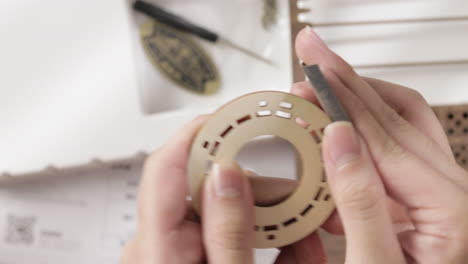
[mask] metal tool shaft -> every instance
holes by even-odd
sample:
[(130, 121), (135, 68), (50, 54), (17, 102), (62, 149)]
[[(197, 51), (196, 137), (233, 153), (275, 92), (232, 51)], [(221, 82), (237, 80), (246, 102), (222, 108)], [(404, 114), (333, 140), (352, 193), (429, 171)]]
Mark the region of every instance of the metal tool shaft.
[(328, 114), (332, 121), (351, 121), (347, 113), (344, 109), (339, 100), (326, 79), (320, 70), (319, 65), (304, 65), (303, 69), (306, 75), (314, 89), (317, 97), (325, 112)]
[(260, 61), (269, 65), (270, 65), (274, 64), (268, 59), (250, 50), (240, 46), (228, 40), (223, 38), (219, 38), (217, 42), (228, 47), (236, 50), (250, 57)]

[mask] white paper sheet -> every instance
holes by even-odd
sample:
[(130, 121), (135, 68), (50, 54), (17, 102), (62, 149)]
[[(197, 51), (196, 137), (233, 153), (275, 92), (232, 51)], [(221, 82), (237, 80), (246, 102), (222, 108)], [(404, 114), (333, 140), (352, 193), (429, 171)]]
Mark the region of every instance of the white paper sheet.
[[(0, 188), (0, 264), (54, 264), (58, 263), (77, 264), (118, 264), (122, 246), (134, 235), (136, 228), (136, 210), (137, 188), (141, 173), (142, 161), (136, 160), (108, 165), (103, 164), (92, 169), (83, 168), (77, 171), (50, 173), (48, 177), (44, 175), (26, 183), (5, 185)], [(257, 263), (271, 263), (277, 253), (276, 249), (256, 250)]]

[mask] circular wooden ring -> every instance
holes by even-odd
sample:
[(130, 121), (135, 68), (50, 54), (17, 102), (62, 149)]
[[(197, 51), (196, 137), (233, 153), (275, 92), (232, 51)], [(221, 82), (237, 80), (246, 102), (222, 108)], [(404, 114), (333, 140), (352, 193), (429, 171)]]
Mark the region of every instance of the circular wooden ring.
[(282, 138), (290, 142), (296, 149), (301, 165), (298, 169), (299, 184), (295, 191), (287, 199), (280, 203), (269, 207), (255, 206), (256, 224), (254, 228), (256, 233), (256, 248), (263, 248), (281, 247), (298, 241), (319, 228), (332, 212), (334, 207), (326, 179), (322, 162), (320, 147), (324, 128), (331, 122), (327, 115), (315, 105), (300, 97), (291, 94), (275, 91), (266, 91), (249, 94), (238, 98), (225, 105), (212, 115), (198, 133), (192, 146), (188, 164), (188, 179), (193, 208), (200, 214), (200, 191), (205, 178), (207, 177), (213, 162), (233, 161), (243, 145), (258, 136), (271, 135)]

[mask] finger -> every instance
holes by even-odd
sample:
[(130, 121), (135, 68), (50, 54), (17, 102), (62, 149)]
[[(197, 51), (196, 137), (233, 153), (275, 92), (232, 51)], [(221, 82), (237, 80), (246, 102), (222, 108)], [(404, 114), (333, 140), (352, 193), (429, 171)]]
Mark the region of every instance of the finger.
[(323, 245), (317, 232), (312, 234), (301, 240), (291, 245), (285, 247), (281, 249), (281, 252), (276, 259), (275, 264), (290, 264), (294, 263), (299, 264), (322, 264), (327, 263), (327, 259)]
[(291, 88), (291, 93), (301, 97), (311, 102), (320, 107), (320, 104), (315, 94), (311, 88), (310, 83), (307, 81), (301, 81), (303, 82), (298, 82), (293, 84)]
[(342, 219), (347, 240), (346, 262), (353, 263), (404, 263), (404, 257), (392, 228), (390, 216), (386, 207), (386, 196), (383, 184), (365, 146), (349, 122), (336, 122), (326, 127), (323, 145), (324, 158), (327, 175), (331, 190), (338, 210)]
[(408, 208), (395, 201), (395, 200), (390, 197), (387, 196), (386, 202), (387, 208), (391, 217), (394, 231), (395, 235), (396, 234), (410, 230), (414, 230), (414, 226), (409, 216), (408, 215)]
[(183, 221), (186, 214), (187, 207), (186, 198), (187, 190), (185, 166), (188, 157), (191, 144), (193, 138), (200, 127), (205, 121), (207, 117), (203, 116), (196, 119), (184, 127), (171, 139), (161, 149), (150, 156), (145, 163), (142, 181), (140, 185), (139, 204), (139, 227), (147, 231), (158, 229), (159, 233), (165, 233), (177, 227)]
[[(247, 170), (243, 170), (243, 172), (248, 178), (252, 191), (255, 203), (255, 205), (260, 206), (271, 206), (277, 204), (285, 199), (291, 195), (295, 190), (299, 184), (297, 180), (292, 180), (284, 178), (269, 177), (265, 176), (260, 176), (251, 171)], [(194, 210), (189, 208), (186, 215), (185, 219), (195, 222), (199, 222), (199, 217)]]
[[(338, 95), (356, 127), (370, 146), (370, 150), (378, 166), (385, 160), (392, 160), (387, 157), (392, 153), (399, 155), (407, 151), (413, 154), (427, 164), (466, 190), (468, 189), (468, 182), (461, 167), (456, 165), (453, 159), (433, 140), (427, 137), (401, 117), (383, 101), (367, 83), (355, 73), (351, 66), (330, 50), (326, 46), (311, 29), (304, 29), (299, 34), (296, 41), (296, 48), (299, 58), (309, 64), (320, 64), (325, 75)], [(390, 166), (394, 166), (386, 162)]]
[[(308, 63), (320, 63), (324, 65), (323, 72), (348, 112), (355, 126), (365, 139), (376, 165), (381, 172), (390, 195), (407, 206), (420, 205), (427, 201), (433, 201), (427, 194), (429, 188), (438, 189), (442, 185), (450, 189), (468, 188), (464, 171), (458, 166), (437, 146), (438, 150), (432, 147), (437, 144), (420, 134), (419, 136), (413, 135), (406, 138), (404, 144), (395, 140), (394, 136), (391, 137), (387, 130), (383, 128), (361, 99), (346, 86), (338, 75), (351, 75), (355, 74), (348, 64), (327, 48), (311, 30), (303, 30), (298, 36), (296, 43), (297, 52), (303, 56), (302, 60)], [(310, 56), (305, 53), (305, 46), (312, 51)], [(414, 172), (409, 179), (407, 176), (408, 172)], [(417, 148), (418, 154), (413, 154)], [(409, 130), (400, 126), (400, 129)], [(427, 140), (421, 141), (421, 137)], [(411, 150), (406, 149), (411, 146)]]
[[(403, 206), (387, 196), (386, 198), (387, 206), (390, 216), (395, 234), (415, 229), (414, 225), (409, 217), (407, 207)], [(337, 211), (335, 211), (324, 223), (321, 227), (329, 233), (333, 234), (340, 235), (344, 234), (344, 231), (341, 219)]]
[(403, 118), (415, 127), (420, 130), (423, 134), (432, 139), (451, 157), (453, 156), (447, 137), (438, 119), (435, 114), (430, 108), (424, 98), (417, 92), (409, 88), (403, 86), (372, 78), (362, 77), (380, 96), (383, 100)]
[(255, 204), (258, 206), (271, 206), (277, 204), (285, 199), (291, 195), (298, 186), (298, 181), (273, 177), (255, 176), (248, 175), (248, 176), (254, 197)]
[(347, 109), (351, 109), (351, 115), (356, 126), (363, 136), (372, 155), (372, 158), (377, 168), (381, 173), (388, 194), (398, 202), (408, 207), (414, 208), (447, 206), (448, 200), (442, 201), (436, 201), (433, 199), (434, 195), (446, 196), (446, 190), (451, 190), (458, 191), (459, 187), (454, 184), (448, 177), (441, 176), (442, 174), (430, 167), (426, 162), (405, 149), (395, 142), (376, 121), (366, 108), (355, 95), (348, 91), (344, 85), (333, 72), (325, 71), (325, 74), (329, 77), (333, 87), (337, 87), (345, 94), (347, 99), (344, 104)]
[[(412, 227), (411, 223), (410, 223), (406, 213), (406, 209), (399, 205), (394, 201), (391, 198), (387, 197), (387, 201), (389, 205), (389, 209), (393, 224), (396, 232), (399, 232), (407, 230)], [(319, 104), (314, 92), (308, 81), (302, 81), (294, 84), (291, 89), (291, 93), (297, 95), (310, 101), (317, 105)], [(324, 223), (321, 227), (330, 233), (335, 234), (343, 234), (344, 232), (342, 224), (338, 213), (335, 211)]]
[(410, 263), (464, 263), (466, 259), (456, 261), (458, 260), (450, 259), (453, 257), (443, 254), (445, 253), (444, 248), (450, 248), (455, 246), (450, 245), (450, 241), (446, 237), (442, 236), (434, 236), (436, 235), (415, 231), (410, 231), (399, 234), (399, 238), (401, 246), (405, 251), (408, 255), (409, 259), (413, 260), (415, 262), (407, 262)]
[[(406, 213), (406, 209), (391, 199), (392, 198), (387, 197), (387, 202), (389, 205), (389, 209), (394, 228), (397, 233), (407, 230), (413, 227), (411, 223), (410, 223)], [(291, 89), (291, 93), (292, 93), (313, 102), (313, 103), (318, 104), (318, 100), (317, 100), (313, 89), (308, 81), (302, 81), (304, 82), (295, 83)], [(334, 234), (343, 234), (344, 232), (342, 224), (338, 213), (335, 211), (324, 223), (321, 227), (328, 232)]]
[[(307, 81), (298, 82), (293, 84), (290, 91), (293, 94), (303, 98), (311, 102), (320, 107), (320, 104), (309, 82)], [(321, 227), (330, 233), (335, 234), (342, 234), (344, 233), (341, 221), (340, 221), (338, 213), (336, 211), (330, 215), (330, 216), (324, 223)], [(287, 255), (286, 251), (283, 255)]]
[(128, 242), (122, 250), (122, 253), (120, 261), (121, 264), (125, 264), (140, 263), (139, 257), (140, 255), (138, 251), (137, 240), (133, 239), (129, 241)]
[(223, 263), (230, 264), (253, 263), (254, 233), (254, 209), (252, 196), (248, 180), (239, 167), (235, 164), (229, 163), (221, 164), (215, 163), (210, 174), (207, 178), (204, 188), (203, 194), (202, 213), (203, 237), (209, 263)]
[[(378, 94), (386, 104), (387, 104), (397, 112), (403, 118), (428, 137), (434, 140), (449, 156), (453, 156), (446, 135), (433, 111), (428, 107), (424, 99), (420, 97), (418, 93), (413, 90), (396, 84), (390, 83), (384, 81), (366, 77), (362, 77)], [(304, 98), (315, 104), (319, 104), (313, 89), (308, 81), (302, 81), (294, 84), (291, 89), (291, 93)]]
[(197, 212), (193, 209), (192, 205), (192, 201), (188, 200), (186, 202), (186, 208), (187, 208), (185, 216), (185, 220), (188, 221), (195, 223), (200, 223), (200, 217)]
[(337, 211), (335, 210), (330, 216), (322, 225), (321, 227), (329, 233), (337, 235), (343, 235), (344, 233), (344, 231), (341, 219)]
[[(389, 190), (393, 196), (402, 201), (404, 205), (409, 206), (421, 205), (432, 200), (427, 194), (427, 190), (431, 188), (434, 189), (440, 184), (446, 186), (447, 184), (440, 176), (418, 159), (407, 153), (396, 144), (387, 134), (355, 96), (350, 92), (332, 72), (325, 70), (324, 72), (332, 86), (336, 89), (338, 96), (347, 100), (342, 100), (343, 104), (350, 114), (351, 117), (356, 119), (355, 121), (359, 131), (365, 136), (369, 146), (372, 146), (371, 150), (387, 155), (385, 162), (377, 163), (384, 177), (391, 187)], [(324, 225), (327, 231), (334, 233), (339, 233), (341, 228), (338, 220), (335, 213)], [(401, 211), (391, 212), (391, 216), (396, 222), (395, 230), (400, 231), (403, 227), (408, 228), (401, 219), (406, 219)], [(409, 178), (406, 176), (408, 171), (418, 172), (413, 177)], [(399, 167), (394, 165), (399, 163)], [(430, 180), (425, 177), (430, 177)]]
[(275, 264), (296, 264), (297, 262), (294, 253), (293, 249), (289, 247), (284, 247), (276, 259), (274, 263)]
[(324, 247), (317, 232), (315, 232), (310, 235), (298, 242), (297, 242), (290, 246), (293, 250), (296, 257), (297, 263), (302, 264), (322, 264), (327, 263), (327, 259)]

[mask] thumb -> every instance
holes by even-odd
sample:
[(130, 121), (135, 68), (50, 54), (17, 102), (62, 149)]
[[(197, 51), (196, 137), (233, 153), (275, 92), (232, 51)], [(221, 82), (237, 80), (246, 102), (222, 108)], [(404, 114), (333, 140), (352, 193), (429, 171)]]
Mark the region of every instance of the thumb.
[(404, 257), (392, 228), (392, 222), (386, 204), (386, 193), (382, 182), (365, 145), (355, 131), (350, 122), (334, 122), (326, 128), (323, 146), (324, 158), (327, 176), (334, 199), (343, 224), (347, 242), (346, 263), (404, 263)]
[(249, 183), (246, 177), (237, 164), (231, 163), (221, 164), (215, 163), (212, 168), (211, 173), (208, 177), (204, 186), (202, 210), (203, 237), (207, 255), (208, 263), (224, 263), (228, 264), (249, 263), (253, 263), (253, 250), (255, 241), (254, 230), (254, 204)]

